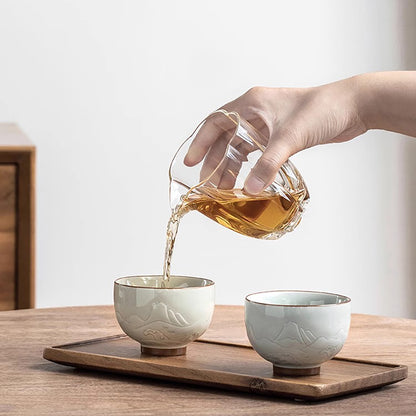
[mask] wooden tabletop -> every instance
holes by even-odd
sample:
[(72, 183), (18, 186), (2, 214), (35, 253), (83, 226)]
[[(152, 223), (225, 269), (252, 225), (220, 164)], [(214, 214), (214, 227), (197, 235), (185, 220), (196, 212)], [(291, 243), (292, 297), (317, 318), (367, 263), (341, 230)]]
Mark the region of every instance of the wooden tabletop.
[[(192, 386), (70, 368), (46, 361), (41, 357), (44, 347), (117, 334), (121, 332), (115, 320), (113, 308), (109, 306), (95, 306), (49, 309), (38, 309), (0, 312), (0, 415), (124, 415), (266, 415), (270, 414), (297, 415), (416, 415), (416, 320), (411, 320), (365, 315), (353, 315), (349, 337), (340, 356), (403, 364), (409, 367), (408, 379), (396, 384), (373, 391), (315, 403), (301, 402)], [(243, 343), (247, 342), (243, 322), (243, 308), (236, 306), (217, 306), (213, 322), (205, 337), (215, 339)]]

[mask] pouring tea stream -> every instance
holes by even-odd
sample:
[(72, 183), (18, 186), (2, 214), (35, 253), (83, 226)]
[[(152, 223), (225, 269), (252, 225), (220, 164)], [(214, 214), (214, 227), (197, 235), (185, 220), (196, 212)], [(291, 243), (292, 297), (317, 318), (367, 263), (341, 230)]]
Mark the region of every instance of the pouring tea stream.
[[(244, 181), (263, 153), (269, 140), (237, 113), (221, 109), (214, 112), (201, 122), (190, 137), (180, 146), (171, 163), (169, 171), (171, 216), (168, 223), (163, 276), (165, 283), (169, 280), (171, 260), (175, 241), (181, 217), (190, 211), (195, 210), (229, 229), (247, 236), (262, 239), (278, 239), (287, 232), (292, 231), (300, 222), (305, 206), (309, 199), (309, 194), (302, 176), (290, 160), (284, 163), (272, 183), (258, 195), (250, 195), (244, 191)], [(197, 164), (184, 163), (192, 145), (194, 153), (196, 144), (199, 152)]]

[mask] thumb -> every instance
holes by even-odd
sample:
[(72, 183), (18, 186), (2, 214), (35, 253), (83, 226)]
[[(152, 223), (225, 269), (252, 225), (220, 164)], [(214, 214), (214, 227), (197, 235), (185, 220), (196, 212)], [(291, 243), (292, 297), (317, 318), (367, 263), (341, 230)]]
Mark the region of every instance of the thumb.
[(244, 188), (247, 193), (257, 195), (273, 182), (280, 168), (295, 151), (291, 149), (281, 140), (277, 141), (271, 142), (250, 172), (245, 182)]

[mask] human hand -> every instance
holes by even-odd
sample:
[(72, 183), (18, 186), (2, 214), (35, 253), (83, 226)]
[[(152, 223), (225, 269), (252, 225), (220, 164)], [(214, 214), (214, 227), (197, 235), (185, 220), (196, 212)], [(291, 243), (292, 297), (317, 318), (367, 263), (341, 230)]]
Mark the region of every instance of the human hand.
[[(238, 98), (221, 107), (230, 112), (234, 111), (238, 113), (260, 131), (266, 139), (266, 146), (265, 151), (251, 171), (245, 182), (244, 188), (247, 193), (257, 194), (272, 183), (283, 163), (292, 155), (299, 151), (319, 144), (341, 142), (349, 140), (365, 132), (367, 128), (360, 116), (359, 100), (360, 82), (358, 77), (355, 77), (318, 87), (299, 89), (254, 87)], [(203, 160), (207, 154), (216, 152), (214, 144), (218, 141), (217, 146), (223, 148), (223, 143), (219, 146), (222, 130), (216, 126), (205, 128), (204, 134), (198, 134), (192, 143), (186, 156), (184, 162), (188, 166), (194, 166)]]

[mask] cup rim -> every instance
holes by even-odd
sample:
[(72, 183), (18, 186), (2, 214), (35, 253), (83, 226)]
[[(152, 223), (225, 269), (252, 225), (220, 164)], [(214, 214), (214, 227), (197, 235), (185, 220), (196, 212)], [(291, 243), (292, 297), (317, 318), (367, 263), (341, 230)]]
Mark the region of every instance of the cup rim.
[[(319, 291), (299, 290), (285, 290), (270, 290), (257, 292), (249, 294), (245, 297), (245, 301), (250, 303), (268, 306), (294, 307), (303, 307), (307, 308), (312, 307), (327, 307), (334, 306), (343, 305), (347, 304), (351, 302), (351, 298), (347, 296), (334, 293), (330, 292)], [(292, 304), (294, 305), (274, 303), (267, 303), (258, 301), (250, 300), (249, 297), (254, 295), (268, 293), (274, 293), (276, 292), (281, 293), (285, 292), (292, 293), (296, 292), (297, 293), (307, 293), (322, 294), (336, 296), (343, 298), (343, 301), (339, 303), (324, 304), (318, 305)]]
[(215, 282), (211, 279), (194, 276), (176, 275), (172, 275), (169, 277), (180, 277), (188, 279), (197, 280), (204, 280), (209, 283), (205, 286), (201, 286), (179, 287), (154, 287), (150, 286), (130, 285), (124, 284), (119, 282), (119, 280), (124, 279), (137, 277), (140, 278), (149, 278), (162, 277), (163, 275), (148, 274), (150, 275), (135, 275), (123, 276), (118, 278), (114, 281), (114, 285), (132, 288), (148, 289), (171, 290), (195, 289), (200, 289), (216, 285)]

